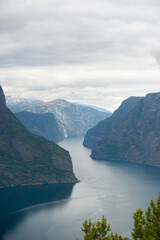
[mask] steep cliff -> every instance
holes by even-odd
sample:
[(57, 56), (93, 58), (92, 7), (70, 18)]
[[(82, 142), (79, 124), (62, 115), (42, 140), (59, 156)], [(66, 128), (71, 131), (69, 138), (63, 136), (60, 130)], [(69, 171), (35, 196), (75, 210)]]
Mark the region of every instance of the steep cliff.
[(131, 97), (123, 101), (119, 108), (109, 117), (104, 120), (99, 122), (95, 127), (90, 129), (85, 136), (84, 139), (83, 145), (89, 148), (93, 148), (95, 144), (104, 139), (108, 136), (112, 129), (115, 125), (123, 120), (124, 120), (127, 115), (138, 103), (142, 98), (140, 97)]
[(17, 116), (17, 117), (27, 129), (30, 132), (37, 135), (42, 136), (49, 140), (56, 142), (58, 142), (62, 140), (62, 138), (56, 119), (55, 119), (53, 114), (49, 113), (41, 114), (31, 113), (33, 112), (21, 111), (23, 112), (18, 112), (14, 114)]
[(46, 140), (42, 137), (36, 136), (29, 133), (11, 111), (6, 108), (5, 97), (2, 89), (0, 86), (0, 187), (20, 186), (25, 185), (32, 185), (48, 183), (67, 182), (76, 182), (77, 180), (73, 172), (71, 159), (68, 152), (60, 147), (54, 143)]
[(118, 160), (142, 163), (154, 166), (160, 167), (160, 93), (155, 93), (153, 94), (149, 94), (139, 102), (137, 106), (130, 112), (125, 120), (119, 124), (112, 130), (107, 138), (97, 143), (93, 149), (91, 156), (92, 158), (110, 160)]
[(0, 85), (0, 111), (4, 112), (6, 109), (6, 102), (5, 98), (2, 87)]

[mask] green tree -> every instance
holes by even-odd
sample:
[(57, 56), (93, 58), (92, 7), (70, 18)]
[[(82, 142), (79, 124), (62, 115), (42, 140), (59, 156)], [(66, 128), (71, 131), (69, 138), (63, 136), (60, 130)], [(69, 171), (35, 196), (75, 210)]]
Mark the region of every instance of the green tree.
[(84, 233), (85, 233), (84, 240), (128, 240), (128, 238), (124, 238), (121, 236), (120, 235), (111, 233), (112, 234), (108, 234), (111, 230), (110, 225), (109, 223), (107, 226), (107, 222), (105, 217), (103, 215), (102, 220), (102, 221), (97, 220), (97, 222), (93, 222), (92, 224), (91, 220), (87, 221), (85, 221), (82, 228), (81, 228)]
[[(132, 239), (135, 240), (160, 240), (160, 191), (159, 194), (156, 205), (152, 199), (148, 208), (144, 215), (143, 212), (140, 208), (135, 212), (133, 216), (134, 220), (134, 226), (132, 234)], [(129, 240), (129, 238), (125, 237), (123, 237), (120, 235), (112, 233), (109, 233), (111, 230), (110, 224), (107, 224), (106, 218), (103, 216), (101, 221), (97, 220), (97, 222), (93, 222), (90, 220), (83, 223), (82, 231), (85, 233), (84, 240)]]
[(156, 240), (160, 240), (160, 192), (159, 194), (156, 205), (153, 201), (153, 200), (150, 201), (150, 205), (144, 215), (143, 212), (141, 209), (139, 209), (135, 212), (133, 216), (134, 220), (134, 228), (132, 234), (133, 239), (136, 240)]

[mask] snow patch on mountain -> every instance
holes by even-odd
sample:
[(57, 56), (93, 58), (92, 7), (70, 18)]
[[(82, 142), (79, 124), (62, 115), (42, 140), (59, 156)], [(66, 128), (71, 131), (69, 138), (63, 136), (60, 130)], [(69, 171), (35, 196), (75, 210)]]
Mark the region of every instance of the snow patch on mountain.
[(6, 96), (6, 102), (7, 106), (11, 111), (16, 112), (23, 110), (23, 108), (28, 106), (35, 105), (43, 103), (43, 101), (39, 100), (29, 99), (25, 98), (21, 98), (17, 96)]
[(38, 105), (26, 107), (25, 106), (24, 110), (29, 111), (36, 113), (46, 113), (48, 112), (54, 114), (55, 118), (56, 118), (59, 128), (63, 137), (77, 137), (84, 136), (88, 129), (92, 128), (94, 126), (100, 121), (111, 115), (110, 113), (106, 112), (101, 112), (94, 109), (90, 107), (81, 105), (74, 104), (62, 99), (59, 99), (48, 102), (42, 103)]

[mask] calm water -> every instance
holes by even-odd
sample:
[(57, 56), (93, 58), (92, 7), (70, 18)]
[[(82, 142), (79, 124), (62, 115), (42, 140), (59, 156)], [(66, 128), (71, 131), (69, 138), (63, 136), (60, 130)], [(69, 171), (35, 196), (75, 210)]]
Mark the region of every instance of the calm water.
[(7, 191), (0, 191), (0, 200), (1, 204), (0, 211), (0, 239), (7, 240), (75, 240), (76, 238), (83, 239), (83, 234), (80, 229), (85, 219), (91, 218), (93, 220), (100, 219), (104, 214), (111, 225), (112, 230), (125, 235), (129, 235), (133, 225), (133, 220), (132, 216), (134, 211), (139, 207), (145, 210), (149, 203), (150, 199), (156, 200), (160, 186), (160, 168), (149, 167), (142, 165), (125, 163), (96, 161), (89, 158), (90, 151), (82, 146), (82, 139), (69, 139), (58, 144), (70, 151), (72, 159), (75, 173), (81, 182), (75, 185), (67, 184), (62, 184), (49, 186), (37, 187), (19, 188)]

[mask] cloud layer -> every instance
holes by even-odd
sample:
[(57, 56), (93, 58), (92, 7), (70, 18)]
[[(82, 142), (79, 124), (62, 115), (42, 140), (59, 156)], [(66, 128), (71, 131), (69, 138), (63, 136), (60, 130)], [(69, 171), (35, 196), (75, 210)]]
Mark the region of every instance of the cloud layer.
[(64, 98), (75, 101), (82, 101), (83, 103), (100, 105), (111, 110), (115, 109), (120, 103), (120, 101), (131, 95), (143, 95), (148, 92), (159, 91), (160, 87), (160, 14), (160, 4), (159, 0), (120, 0), (91, 0), (38, 0), (23, 0), (1, 0), (0, 5), (1, 12), (0, 17), (0, 77), (1, 83), (7, 94), (17, 94), (24, 97), (40, 98), (44, 100), (49, 100), (57, 98)]

